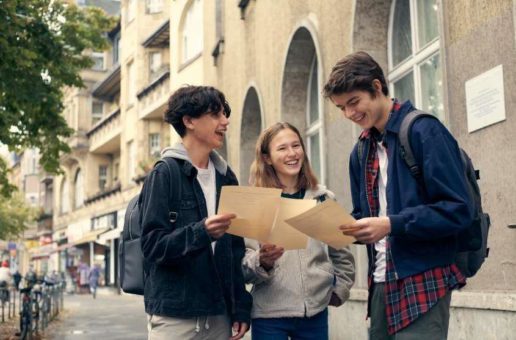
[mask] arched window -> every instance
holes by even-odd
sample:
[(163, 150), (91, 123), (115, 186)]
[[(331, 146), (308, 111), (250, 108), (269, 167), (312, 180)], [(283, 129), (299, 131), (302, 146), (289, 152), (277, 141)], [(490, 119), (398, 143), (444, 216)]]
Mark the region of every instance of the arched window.
[(63, 178), (63, 180), (61, 184), (60, 195), (61, 202), (60, 208), (60, 212), (63, 214), (69, 212), (70, 208), (70, 204), (69, 185), (67, 178)]
[(431, 113), (444, 120), (442, 72), (439, 50), (440, 45), (438, 23), (438, 0), (394, 0), (391, 11), (389, 39), (389, 72), (388, 77), (391, 87), (391, 93), (401, 101), (410, 100), (416, 107)]
[(319, 77), (317, 56), (315, 53), (310, 68), (310, 74), (308, 80), (307, 98), (306, 127), (306, 146), (311, 165), (318, 179), (324, 184), (323, 158), (323, 154), (322, 150), (323, 146), (322, 139), (322, 122), (319, 98), (320, 94), (319, 87)]
[(192, 59), (202, 52), (203, 46), (203, 25), (202, 0), (192, 0), (189, 7), (187, 8), (181, 32), (182, 53), (181, 60), (182, 62), (186, 62)]
[(81, 170), (79, 169), (76, 174), (74, 184), (74, 207), (75, 209), (79, 208), (83, 206), (84, 200), (84, 191), (83, 178)]

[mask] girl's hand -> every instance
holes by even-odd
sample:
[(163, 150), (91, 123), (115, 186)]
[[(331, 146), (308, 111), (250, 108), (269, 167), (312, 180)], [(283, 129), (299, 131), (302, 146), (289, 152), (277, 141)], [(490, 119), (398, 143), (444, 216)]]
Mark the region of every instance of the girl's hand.
[(274, 266), (275, 261), (281, 257), (284, 253), (284, 249), (275, 245), (269, 244), (260, 245), (259, 256), (260, 265), (267, 271), (271, 270)]

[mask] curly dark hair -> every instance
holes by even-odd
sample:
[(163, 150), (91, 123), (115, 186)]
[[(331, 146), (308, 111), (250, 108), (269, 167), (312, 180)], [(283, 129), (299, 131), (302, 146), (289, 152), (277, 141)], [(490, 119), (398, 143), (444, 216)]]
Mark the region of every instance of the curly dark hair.
[(168, 105), (164, 115), (164, 120), (172, 125), (177, 133), (182, 137), (186, 134), (186, 128), (183, 122), (183, 117), (188, 116), (194, 118), (198, 118), (205, 114), (218, 112), (222, 109), (226, 117), (230, 117), (231, 109), (222, 92), (215, 88), (210, 86), (196, 86), (188, 85), (180, 88), (171, 95), (168, 101)]

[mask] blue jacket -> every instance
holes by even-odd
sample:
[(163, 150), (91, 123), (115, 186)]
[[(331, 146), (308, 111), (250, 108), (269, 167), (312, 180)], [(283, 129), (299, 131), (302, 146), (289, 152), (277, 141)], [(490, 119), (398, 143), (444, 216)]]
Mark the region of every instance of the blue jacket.
[[(149, 174), (142, 190), (142, 231), (141, 242), (144, 259), (144, 269), (147, 276), (144, 282), (144, 301), (146, 314), (184, 318), (228, 314), (232, 322), (238, 321), (250, 323), (250, 312), (252, 305), (252, 296), (246, 291), (241, 264), (246, 249), (242, 237), (226, 234), (217, 240), (214, 253), (212, 249), (212, 240), (206, 230), (204, 223), (207, 216), (206, 202), (201, 188), (196, 178), (197, 172), (189, 160), (183, 147), (180, 145), (164, 151), (164, 155), (176, 158), (182, 178), (171, 178), (170, 173), (164, 163), (158, 164)], [(216, 169), (216, 177), (217, 203), (219, 198), (221, 187), (225, 185), (238, 185), (236, 177), (219, 155), (212, 151), (211, 157)], [(176, 224), (169, 223), (169, 204), (171, 188), (181, 182), (181, 203)]]
[[(451, 134), (438, 120), (427, 117), (416, 120), (411, 129), (410, 142), (417, 162), (420, 166), (423, 174), (422, 179), (424, 185), (419, 184), (411, 174), (400, 154), (398, 135), (402, 119), (406, 114), (415, 109), (408, 100), (390, 117), (385, 129), (385, 139), (389, 163), (386, 193), (387, 205), (387, 214), (391, 223), (391, 231), (389, 238), (395, 271), (399, 279), (420, 273), (435, 267), (449, 265), (454, 262), (457, 251), (457, 233), (472, 224), (473, 214), (473, 205), (470, 201), (458, 144)], [(370, 208), (367, 200), (365, 186), (365, 169), (370, 139), (365, 139), (362, 163), (358, 159), (358, 143), (351, 153), (349, 166), (353, 209), (353, 216), (357, 219), (371, 216)], [(374, 245), (368, 245), (369, 268), (371, 272), (375, 254)]]

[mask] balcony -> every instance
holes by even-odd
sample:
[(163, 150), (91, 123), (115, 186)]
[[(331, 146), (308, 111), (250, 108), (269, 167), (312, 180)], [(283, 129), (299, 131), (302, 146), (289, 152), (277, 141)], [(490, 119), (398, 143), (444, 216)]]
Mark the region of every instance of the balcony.
[(169, 46), (170, 30), (170, 20), (167, 20), (162, 24), (149, 36), (142, 43), (143, 47), (148, 48), (165, 48)]
[(85, 201), (85, 205), (89, 205), (103, 199), (120, 192), (121, 190), (121, 184), (118, 182), (116, 182), (110, 187), (100, 191), (92, 196), (87, 198)]
[(120, 92), (121, 70), (120, 65), (115, 65), (110, 71), (102, 80), (95, 84), (92, 90), (92, 95), (102, 100), (112, 102), (115, 98)]
[(164, 67), (158, 71), (155, 79), (147, 86), (137, 93), (137, 97), (139, 101), (139, 119), (156, 119), (161, 118), (166, 107), (170, 91), (170, 73), (168, 65), (164, 65)]
[(90, 152), (96, 154), (110, 154), (115, 153), (120, 150), (121, 128), (121, 124), (120, 109), (117, 109), (111, 113), (100, 121), (86, 134), (90, 142)]

